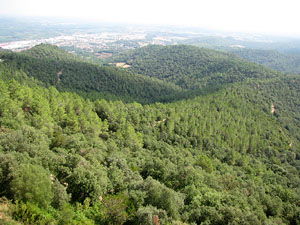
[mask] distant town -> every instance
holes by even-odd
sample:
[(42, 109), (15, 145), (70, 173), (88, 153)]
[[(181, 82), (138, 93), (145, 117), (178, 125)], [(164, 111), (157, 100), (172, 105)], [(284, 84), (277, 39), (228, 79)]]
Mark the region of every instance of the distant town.
[[(39, 44), (44, 43), (55, 45), (62, 48), (70, 53), (84, 57), (94, 62), (104, 62), (102, 60), (122, 51), (142, 47), (149, 45), (165, 45), (184, 44), (195, 45), (200, 47), (211, 48), (221, 50), (248, 48), (269, 49), (275, 48), (280, 50), (283, 47), (275, 42), (286, 41), (285, 39), (273, 39), (269, 37), (255, 34), (233, 33), (224, 33), (217, 31), (201, 30), (203, 29), (190, 27), (186, 28), (182, 27), (129, 25), (111, 24), (96, 24), (92, 25), (72, 24), (67, 24), (50, 22), (45, 24), (32, 21), (28, 21), (21, 26), (13, 20), (6, 20), (2, 19), (2, 23), (0, 23), (0, 48), (17, 52), (31, 48)], [(299, 42), (295, 42), (291, 47), (298, 46)], [(35, 24), (35, 32), (32, 31), (32, 24)], [(10, 33), (8, 28), (12, 29)]]
[(75, 50), (82, 50), (93, 54), (99, 58), (109, 57), (114, 50), (123, 50), (146, 46), (150, 44), (164, 45), (171, 44), (176, 44), (177, 41), (186, 39), (186, 38), (174, 35), (174, 36), (167, 35), (167, 36), (152, 35), (152, 37), (147, 37), (147, 33), (140, 32), (132, 33), (115, 33), (103, 32), (105, 33), (93, 34), (77, 34), (66, 36), (67, 35), (44, 39), (29, 40), (0, 43), (1, 48), (17, 52), (28, 49), (34, 46), (42, 43), (46, 43), (56, 45), (60, 47), (67, 48), (71, 53), (75, 53)]

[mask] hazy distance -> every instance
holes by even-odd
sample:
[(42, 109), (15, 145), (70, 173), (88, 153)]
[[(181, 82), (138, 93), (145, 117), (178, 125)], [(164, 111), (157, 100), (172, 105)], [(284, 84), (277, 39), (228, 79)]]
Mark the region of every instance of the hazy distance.
[(278, 34), (287, 36), (292, 35), (300, 36), (300, 29), (298, 25), (300, 18), (298, 11), (300, 7), (300, 2), (295, 0), (287, 0), (283, 1), (279, 0), (246, 0), (242, 1), (238, 0), (215, 0), (205, 1), (187, 0), (183, 1), (165, 0), (146, 0), (142, 1), (138, 0), (112, 0), (106, 1), (100, 0), (87, 0), (83, 1), (65, 0), (28, 0), (24, 1), (20, 0), (0, 0), (0, 16), (41, 16), (54, 17), (73, 18), (85, 20), (94, 20), (104, 22), (119, 22), (145, 24), (178, 25), (187, 25), (198, 26), (204, 28), (238, 32), (252, 32), (270, 34)]

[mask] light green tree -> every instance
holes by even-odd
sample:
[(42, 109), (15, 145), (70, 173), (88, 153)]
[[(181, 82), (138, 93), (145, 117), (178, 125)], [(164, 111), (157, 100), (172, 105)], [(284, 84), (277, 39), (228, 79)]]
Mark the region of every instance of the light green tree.
[(50, 176), (49, 172), (42, 167), (37, 165), (26, 164), (22, 164), (16, 170), (13, 175), (13, 179), (11, 183), (11, 189), (15, 200), (20, 200), (26, 202), (30, 202), (36, 204), (41, 207), (47, 208), (50, 204), (52, 200), (53, 196), (51, 189), (52, 184), (51, 183)]

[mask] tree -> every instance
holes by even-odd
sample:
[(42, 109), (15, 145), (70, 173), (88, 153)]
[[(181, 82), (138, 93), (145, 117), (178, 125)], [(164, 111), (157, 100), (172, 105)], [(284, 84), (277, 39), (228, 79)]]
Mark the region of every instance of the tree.
[(36, 204), (41, 207), (47, 208), (50, 204), (52, 200), (53, 196), (52, 192), (51, 187), (50, 173), (42, 167), (37, 165), (27, 164), (21, 164), (17, 170), (13, 173), (13, 179), (10, 184), (13, 195), (15, 200), (20, 200), (26, 202), (30, 202)]

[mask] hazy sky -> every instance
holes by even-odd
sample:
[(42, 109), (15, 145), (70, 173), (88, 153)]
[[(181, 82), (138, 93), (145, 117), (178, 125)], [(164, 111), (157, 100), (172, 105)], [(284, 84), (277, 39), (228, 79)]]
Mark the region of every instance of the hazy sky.
[(102, 0), (83, 0), (79, 1), (73, 0), (0, 0), (0, 15), (6, 15), (46, 16), (73, 17), (87, 19), (96, 19), (102, 21), (139, 23), (156, 24), (195, 25), (205, 28), (218, 29), (232, 31), (259, 32), (289, 34), (296, 34), (300, 35), (300, 28), (299, 24), (300, 20), (300, 0), (199, 0)]

